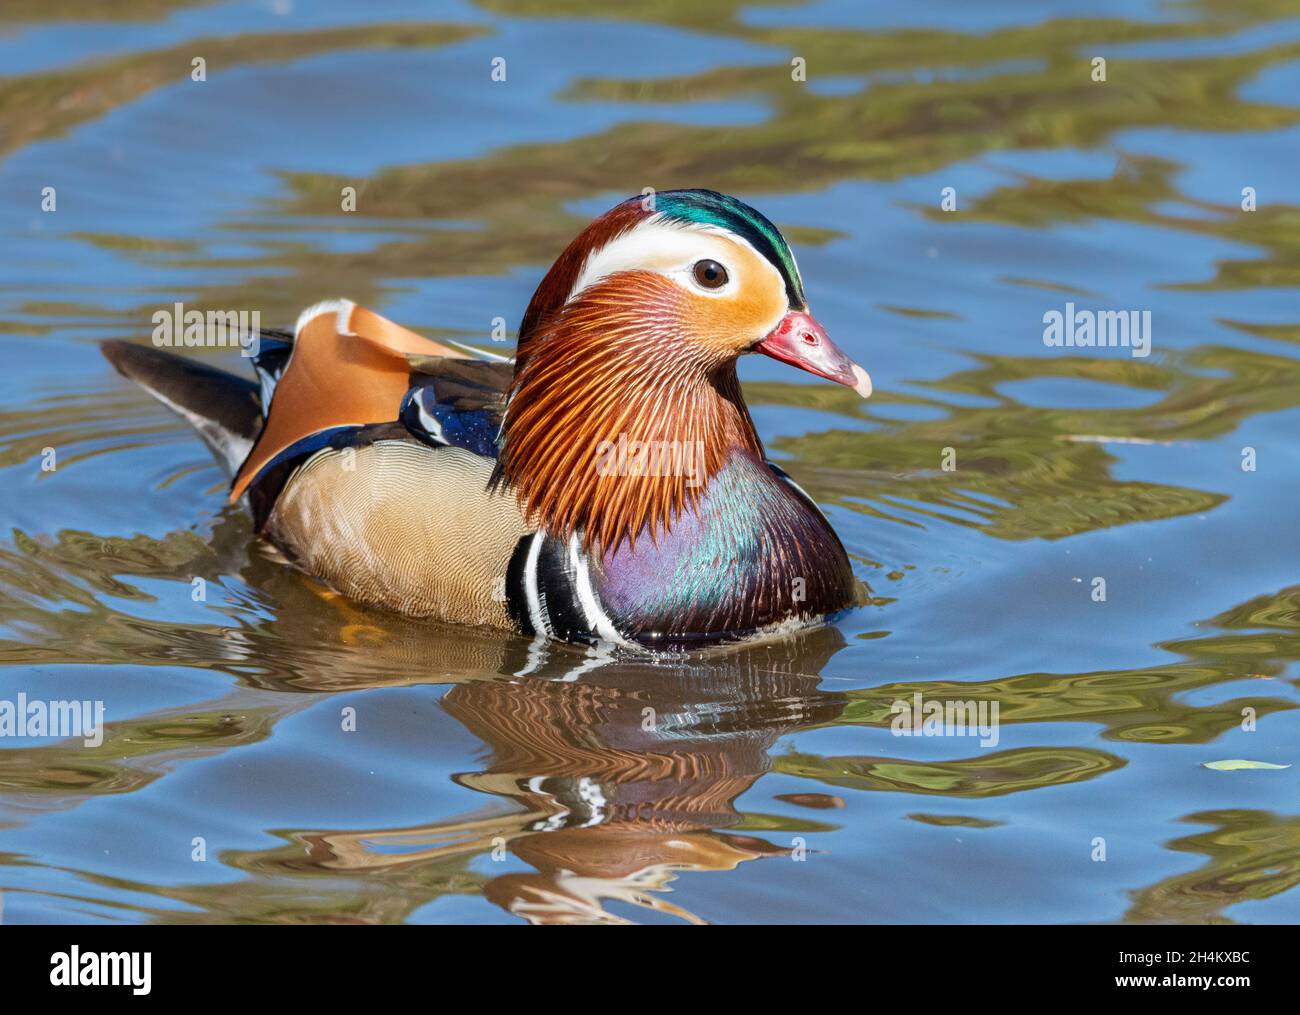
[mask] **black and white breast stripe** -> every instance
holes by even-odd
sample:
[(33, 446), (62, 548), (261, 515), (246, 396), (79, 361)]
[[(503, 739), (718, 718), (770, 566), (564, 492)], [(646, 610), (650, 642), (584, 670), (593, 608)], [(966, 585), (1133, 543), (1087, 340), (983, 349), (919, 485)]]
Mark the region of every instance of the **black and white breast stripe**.
[(557, 540), (540, 531), (520, 539), (508, 565), (506, 580), (507, 602), (513, 619), (523, 633), (585, 643), (605, 642), (628, 646), (635, 645), (605, 610), (591, 581), (588, 558), (582, 551), (576, 534), (565, 540)]

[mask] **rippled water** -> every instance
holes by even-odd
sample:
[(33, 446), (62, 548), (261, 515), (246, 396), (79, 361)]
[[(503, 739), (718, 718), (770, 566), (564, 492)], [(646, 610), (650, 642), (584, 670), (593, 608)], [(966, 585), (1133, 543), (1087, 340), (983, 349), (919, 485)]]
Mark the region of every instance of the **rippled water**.
[[(614, 17), (581, 0), (485, 0), (478, 4), (126, 0), (107, 8), (90, 0), (13, 0), (0, 9), (0, 344), (1, 698), (103, 700), (108, 724), (104, 743), (0, 738), (0, 900), (6, 922), (51, 921), (1300, 921), (1300, 768), (1214, 772), (1215, 759), (1299, 762), (1300, 588), (1297, 577), (1300, 396), (1300, 7), (1292, 0), (849, 3), (626, 1)], [(589, 217), (643, 187), (709, 186), (745, 197), (781, 225), (795, 246), (814, 311), (878, 387), (870, 402), (767, 361), (742, 364), (747, 396), (769, 451), (826, 508), (875, 598), (838, 625), (780, 643), (676, 660), (623, 660), (362, 610), (268, 559), (222, 496), (223, 476), (188, 427), (111, 372), (95, 348), (104, 337), (145, 339), (160, 306), (257, 309), (270, 325), (321, 299), (344, 294), (427, 333), (487, 344), (494, 316), (517, 322), (542, 270)], [(1083, 309), (1151, 311), (1153, 352), (1045, 347), (1043, 315), (1070, 302)], [(923, 698), (999, 705), (999, 739), (894, 736), (891, 704)], [(344, 186), (358, 189), (357, 213), (338, 210)], [(495, 56), (507, 58), (506, 82), (489, 80)]]

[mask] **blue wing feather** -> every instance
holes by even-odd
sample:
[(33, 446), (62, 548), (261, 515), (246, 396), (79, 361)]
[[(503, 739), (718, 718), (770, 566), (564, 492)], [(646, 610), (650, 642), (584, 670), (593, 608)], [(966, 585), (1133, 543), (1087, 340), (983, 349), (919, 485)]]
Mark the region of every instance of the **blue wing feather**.
[(412, 386), (402, 401), (399, 414), (400, 421), (415, 437), (431, 445), (459, 447), (494, 460), (500, 455), (498, 441), (504, 409), (505, 395), (512, 372), (511, 364), (450, 358), (433, 358), (420, 364), (412, 376)]

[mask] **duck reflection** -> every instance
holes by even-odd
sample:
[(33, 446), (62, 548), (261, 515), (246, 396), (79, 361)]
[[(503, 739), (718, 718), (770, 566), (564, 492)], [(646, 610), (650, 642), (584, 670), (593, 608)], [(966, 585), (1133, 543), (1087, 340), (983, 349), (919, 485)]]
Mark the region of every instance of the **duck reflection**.
[(781, 642), (735, 648), (688, 661), (616, 658), (537, 645), (523, 650), (521, 673), (457, 684), (442, 698), (445, 709), (491, 748), (485, 768), (455, 776), (461, 785), (509, 804), (507, 811), (459, 817), (417, 828), (296, 834), (308, 850), (278, 863), (266, 856), (250, 866), (303, 867), (393, 875), (400, 868), (486, 853), (495, 861), (522, 860), (534, 869), (489, 878), (480, 890), (492, 903), (532, 923), (627, 923), (633, 921), (606, 908), (614, 901), (699, 924), (699, 917), (661, 897), (680, 871), (726, 871), (746, 861), (788, 853), (788, 848), (729, 828), (743, 822), (734, 801), (769, 769), (769, 748), (785, 733), (834, 719), (844, 707), (843, 697), (820, 689), (818, 673), (845, 641), (835, 628), (821, 628)]

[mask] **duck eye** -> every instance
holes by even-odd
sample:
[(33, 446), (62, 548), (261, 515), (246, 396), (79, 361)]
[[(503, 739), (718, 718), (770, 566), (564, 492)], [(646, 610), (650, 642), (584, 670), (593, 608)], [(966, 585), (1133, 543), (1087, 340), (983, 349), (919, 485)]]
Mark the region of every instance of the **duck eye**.
[(693, 273), (695, 281), (704, 288), (714, 290), (719, 288), (726, 284), (729, 277), (725, 268), (715, 260), (706, 259), (696, 262), (693, 268)]

